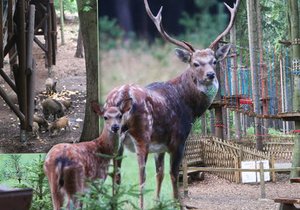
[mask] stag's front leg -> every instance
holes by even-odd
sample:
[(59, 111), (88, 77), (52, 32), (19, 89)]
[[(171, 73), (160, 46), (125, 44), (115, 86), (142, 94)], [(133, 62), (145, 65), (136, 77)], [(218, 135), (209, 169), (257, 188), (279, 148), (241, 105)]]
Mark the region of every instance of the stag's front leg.
[(179, 167), (183, 156), (183, 148), (179, 147), (181, 148), (176, 149), (178, 150), (170, 154), (170, 174), (173, 190), (173, 195), (174, 199), (179, 199), (178, 184)]
[(165, 153), (158, 153), (160, 154), (155, 154), (155, 158), (156, 174), (156, 180), (157, 184), (156, 193), (156, 199), (159, 200), (160, 198), (161, 185), (164, 177), (164, 159)]
[(146, 145), (143, 144), (141, 145), (137, 145), (137, 154), (139, 169), (139, 176), (140, 194), (139, 205), (141, 209), (144, 209), (144, 198), (143, 200), (144, 187), (146, 179), (145, 167), (146, 165), (148, 154), (148, 147), (147, 149)]

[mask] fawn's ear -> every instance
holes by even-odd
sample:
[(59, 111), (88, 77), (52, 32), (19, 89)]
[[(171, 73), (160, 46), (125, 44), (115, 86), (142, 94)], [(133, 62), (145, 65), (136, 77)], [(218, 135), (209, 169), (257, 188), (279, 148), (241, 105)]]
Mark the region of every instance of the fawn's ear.
[(102, 105), (101, 105), (96, 101), (92, 101), (91, 104), (92, 109), (97, 115), (102, 116), (103, 116), (104, 112), (104, 109)]
[(191, 59), (191, 53), (188, 51), (178, 48), (176, 48), (175, 51), (176, 54), (179, 59), (185, 63), (189, 63)]
[(231, 44), (227, 44), (221, 47), (215, 52), (215, 56), (218, 62), (219, 61), (220, 61), (224, 59), (228, 54), (232, 46)]
[(120, 109), (122, 113), (124, 113), (130, 110), (130, 108), (131, 110), (133, 106), (133, 102), (132, 98), (128, 98), (128, 99), (123, 100), (119, 106)]

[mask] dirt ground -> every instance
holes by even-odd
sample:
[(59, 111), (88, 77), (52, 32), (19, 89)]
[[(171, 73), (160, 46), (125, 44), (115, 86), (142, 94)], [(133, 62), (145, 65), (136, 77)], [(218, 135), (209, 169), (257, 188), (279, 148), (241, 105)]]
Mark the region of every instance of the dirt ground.
[[(40, 139), (30, 134), (29, 133), (27, 142), (23, 143), (20, 142), (20, 136), (19, 121), (16, 116), (5, 103), (0, 96), (0, 153), (29, 153), (46, 152), (55, 144), (62, 142), (71, 142), (78, 141), (81, 131), (84, 118), (86, 81), (85, 76), (85, 62), (84, 58), (75, 58), (74, 55), (76, 50), (77, 42), (78, 24), (73, 22), (65, 25), (65, 45), (61, 45), (60, 32), (59, 26), (57, 31), (58, 35), (57, 63), (53, 67), (51, 76), (57, 83), (57, 88), (58, 94), (52, 97), (61, 97), (62, 95), (66, 98), (70, 98), (73, 104), (69, 111), (67, 113), (70, 123), (70, 130), (62, 131), (58, 136), (50, 137), (49, 132), (40, 132)], [(44, 55), (43, 51), (35, 44), (33, 54), (37, 64), (36, 69), (36, 96), (39, 98), (45, 98), (45, 83), (44, 83), (48, 76), (48, 70), (45, 66)], [(0, 82), (1, 87), (10, 93), (10, 89), (1, 77)], [(4, 69), (9, 75), (9, 65), (6, 63)], [(42, 110), (39, 104), (37, 114), (42, 114)], [(43, 37), (38, 37), (42, 40), (43, 40)]]
[(189, 184), (189, 190), (188, 197), (184, 199), (184, 203), (193, 209), (206, 210), (275, 210), (279, 209), (279, 204), (275, 203), (273, 199), (282, 197), (293, 198), (300, 196), (300, 185), (296, 183), (289, 183), (289, 178), (288, 174), (277, 174), (277, 179), (276, 183), (270, 182), (266, 182), (265, 186), (266, 198), (261, 200), (261, 190), (259, 184), (236, 184), (211, 174), (206, 173), (204, 181), (196, 182)]

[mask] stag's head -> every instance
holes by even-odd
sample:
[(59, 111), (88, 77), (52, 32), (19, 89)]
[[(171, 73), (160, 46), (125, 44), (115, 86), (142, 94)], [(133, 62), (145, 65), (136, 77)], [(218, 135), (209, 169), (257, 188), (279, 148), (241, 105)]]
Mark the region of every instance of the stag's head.
[(190, 44), (184, 41), (180, 41), (173, 38), (167, 34), (163, 27), (162, 22), (162, 6), (157, 15), (158, 16), (154, 16), (149, 7), (148, 0), (144, 0), (145, 7), (148, 15), (154, 23), (157, 29), (161, 35), (165, 40), (181, 48), (176, 49), (176, 55), (184, 62), (189, 64), (191, 69), (195, 74), (199, 82), (207, 85), (211, 83), (216, 80), (215, 68), (217, 63), (222, 60), (226, 57), (232, 45), (227, 44), (217, 49), (218, 42), (229, 32), (233, 25), (239, 3), (240, 0), (237, 0), (236, 4), (234, 4), (233, 8), (229, 7), (226, 3), (224, 3), (230, 12), (231, 16), (230, 21), (226, 29), (210, 44), (209, 48), (205, 49), (196, 49)]

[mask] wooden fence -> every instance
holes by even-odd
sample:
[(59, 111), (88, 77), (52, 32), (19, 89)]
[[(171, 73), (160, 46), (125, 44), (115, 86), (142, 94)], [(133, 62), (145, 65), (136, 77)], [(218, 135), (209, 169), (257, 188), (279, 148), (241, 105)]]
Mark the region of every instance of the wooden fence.
[[(234, 168), (239, 169), (241, 166), (241, 161), (269, 160), (271, 167), (274, 167), (274, 159), (280, 159), (291, 160), (293, 143), (289, 143), (272, 142), (264, 144), (264, 151), (262, 152), (248, 146), (244, 146), (236, 143), (232, 141), (226, 141), (219, 139), (215, 137), (206, 137), (198, 135), (193, 134), (187, 139), (186, 145), (185, 154), (183, 162), (182, 167), (186, 169), (188, 174), (189, 170), (188, 167), (197, 166), (204, 166), (214, 168)], [(216, 171), (212, 173), (214, 173), (219, 176), (228, 180), (239, 183), (241, 179), (240, 171)]]

